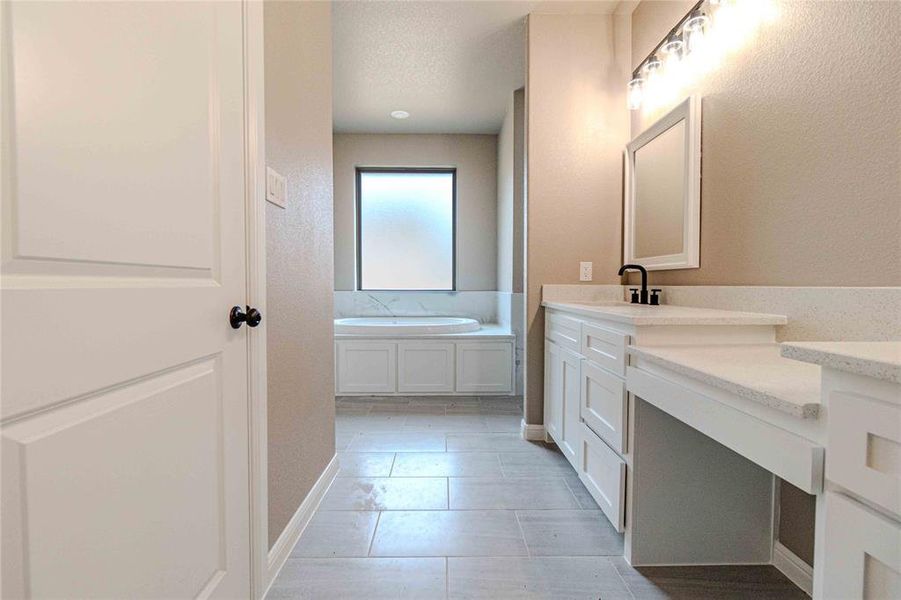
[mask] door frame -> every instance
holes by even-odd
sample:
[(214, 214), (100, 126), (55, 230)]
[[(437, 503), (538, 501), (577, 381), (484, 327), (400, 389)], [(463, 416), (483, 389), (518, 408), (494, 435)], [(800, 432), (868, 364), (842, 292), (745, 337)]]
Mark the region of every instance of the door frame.
[(264, 29), (263, 1), (243, 0), (244, 93), (245, 183), (247, 282), (247, 304), (256, 307), (264, 316), (263, 326), (247, 332), (248, 354), (249, 464), (251, 591), (251, 598), (261, 599), (268, 588), (268, 499), (267, 426), (266, 297), (265, 126)]

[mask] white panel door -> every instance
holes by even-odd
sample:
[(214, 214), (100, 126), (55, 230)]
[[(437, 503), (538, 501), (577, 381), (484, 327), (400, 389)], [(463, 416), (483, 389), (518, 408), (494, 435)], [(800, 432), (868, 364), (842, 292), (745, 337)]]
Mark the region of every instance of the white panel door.
[(576, 470), (580, 463), (581, 437), (581, 429), (580, 408), (581, 368), (582, 358), (573, 352), (564, 349), (561, 350), (560, 393), (562, 404), (561, 416), (562, 422), (562, 433), (556, 441), (560, 449)]
[(15, 3), (2, 5), (2, 193), (3, 227), (2, 266), (2, 597), (137, 598), (246, 597), (250, 595), (247, 368), (247, 328), (231, 329), (226, 314), (246, 298), (243, 108), (242, 7), (240, 3), (159, 2)]
[(397, 368), (398, 374), (397, 389), (398, 393), (446, 393), (454, 391), (455, 371), (454, 367), (455, 355), (455, 343), (423, 341), (421, 342), (398, 342), (397, 357)]
[(379, 341), (339, 341), (337, 345), (337, 389), (339, 393), (356, 394), (379, 394), (396, 392), (396, 360), (397, 344), (393, 342)]
[(560, 347), (546, 338), (545, 345), (545, 361), (544, 370), (545, 376), (544, 387), (544, 418), (545, 430), (556, 444), (562, 437), (563, 411), (562, 388), (562, 371), (563, 365)]
[(476, 341), (474, 342), (460, 342), (456, 344), (456, 391), (461, 392), (512, 393), (513, 356), (512, 343), (504, 342), (490, 342)]

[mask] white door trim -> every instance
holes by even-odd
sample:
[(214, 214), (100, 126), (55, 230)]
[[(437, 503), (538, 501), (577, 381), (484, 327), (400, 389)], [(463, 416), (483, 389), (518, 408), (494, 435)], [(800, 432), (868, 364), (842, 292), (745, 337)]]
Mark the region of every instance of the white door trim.
[(265, 105), (263, 3), (251, 0), (243, 0), (244, 49), (245, 177), (247, 279), (247, 304), (256, 307), (263, 315), (263, 322), (248, 337), (248, 391), (250, 416), (249, 449), (251, 572), (252, 598), (262, 599), (269, 586), (267, 432), (267, 388), (266, 333), (267, 329), (265, 185)]

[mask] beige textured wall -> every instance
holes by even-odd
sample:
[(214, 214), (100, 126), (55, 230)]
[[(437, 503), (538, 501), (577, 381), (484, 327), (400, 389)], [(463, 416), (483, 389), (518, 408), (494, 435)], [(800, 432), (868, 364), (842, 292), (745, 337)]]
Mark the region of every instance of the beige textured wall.
[(524, 270), (526, 249), (524, 245), (525, 213), (526, 163), (526, 155), (525, 88), (520, 88), (514, 92), (513, 108), (514, 112), (513, 163), (513, 247), (512, 292), (521, 294), (524, 290)]
[(266, 153), (268, 165), (287, 177), (289, 193), (287, 210), (267, 203), (267, 254), (268, 417), (269, 543), (273, 544), (335, 453), (334, 424), (332, 252), (331, 9), (326, 2), (265, 2)]
[(526, 295), (527, 351), (526, 416), (528, 424), (543, 422), (543, 312), (540, 307), (542, 283), (578, 283), (579, 261), (594, 262), (594, 283), (616, 283), (621, 254), (622, 184), (622, 149), (629, 136), (623, 82), (628, 76), (629, 49), (613, 26), (624, 21), (610, 15), (531, 15), (528, 24), (527, 77), (526, 91), (527, 221)]
[[(701, 269), (653, 272), (652, 282), (662, 284), (853, 286), (901, 285), (901, 66), (897, 49), (901, 20), (901, 2), (827, 2), (777, 1), (779, 20), (761, 27), (759, 39), (729, 57), (688, 92), (703, 95), (702, 140)], [(681, 2), (641, 2), (632, 15), (632, 55), (637, 63), (692, 4)], [(667, 108), (648, 114), (633, 114), (632, 135), (638, 134)]]
[(524, 152), (525, 130), (524, 113), (525, 90), (521, 88), (511, 93), (504, 121), (498, 137), (497, 238), (497, 290), (506, 292), (521, 293), (523, 285), (523, 265), (524, 259), (523, 236), (524, 220), (523, 216), (524, 198)]
[(497, 291), (511, 292), (513, 281), (513, 236), (514, 174), (513, 170), (514, 162), (514, 99), (512, 91), (508, 100), (504, 121), (498, 136), (497, 153)]
[(369, 134), (334, 134), (334, 238), (335, 290), (355, 290), (355, 167), (360, 166), (434, 167), (457, 167), (457, 241), (456, 246), (457, 290), (496, 290), (497, 229), (496, 218), (497, 200), (497, 135)]

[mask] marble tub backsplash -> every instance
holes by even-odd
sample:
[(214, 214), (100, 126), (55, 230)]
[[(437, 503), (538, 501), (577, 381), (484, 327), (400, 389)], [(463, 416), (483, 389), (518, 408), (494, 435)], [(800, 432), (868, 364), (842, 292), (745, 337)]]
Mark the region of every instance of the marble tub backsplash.
[(473, 318), (482, 323), (498, 323), (497, 291), (424, 292), (334, 291), (334, 310), (335, 318), (381, 316), (449, 316)]

